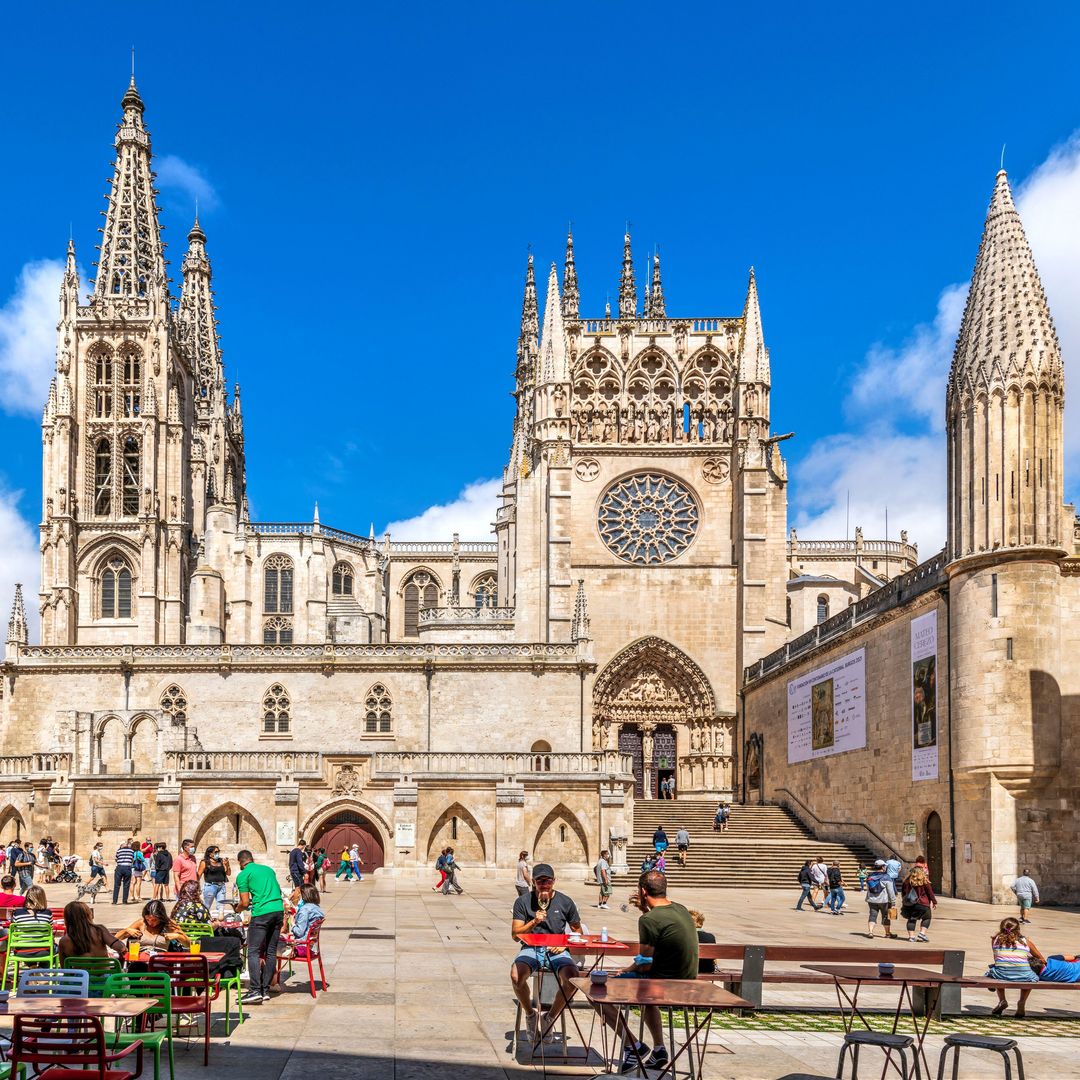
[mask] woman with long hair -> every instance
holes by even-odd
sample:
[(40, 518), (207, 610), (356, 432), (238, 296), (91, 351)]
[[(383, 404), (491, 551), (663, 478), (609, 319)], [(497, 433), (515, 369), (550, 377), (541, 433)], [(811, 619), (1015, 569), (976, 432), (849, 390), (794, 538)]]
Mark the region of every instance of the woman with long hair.
[[(925, 866), (916, 864), (902, 883), (901, 892), (902, 904), (900, 914), (906, 921), (909, 942), (922, 941), (930, 941), (927, 932), (937, 900)], [(914, 932), (919, 924), (919, 932), (917, 938)]]
[(110, 929), (94, 922), (91, 908), (83, 902), (73, 900), (64, 907), (65, 934), (59, 941), (58, 950), (61, 963), (69, 957), (108, 957), (110, 948), (122, 953), (123, 944)]
[[(1010, 917), (1001, 921), (998, 933), (992, 937), (993, 962), (986, 973), (986, 977), (1021, 984), (1038, 983), (1038, 971), (1046, 964), (1046, 959), (1033, 942), (1023, 936), (1021, 925), (1017, 919)], [(1025, 1015), (1025, 1005), (1032, 988), (1028, 986), (1020, 990), (1015, 1016), (1021, 1018)], [(992, 1015), (999, 1016), (1005, 1012), (1007, 1005), (1004, 989), (997, 988), (998, 1004), (992, 1011)]]
[(200, 897), (200, 888), (197, 880), (188, 880), (180, 887), (177, 900), (172, 911), (172, 920), (179, 925), (188, 922), (210, 923), (211, 919), (211, 913)]
[(128, 927), (117, 932), (117, 938), (124, 940), (135, 940), (145, 947), (165, 951), (178, 947), (185, 949), (190, 945), (190, 939), (178, 924), (170, 918), (162, 901), (156, 899), (150, 901), (143, 907), (141, 917)]
[(212, 908), (215, 903), (220, 907), (226, 902), (226, 886), (232, 872), (227, 856), (222, 856), (218, 845), (211, 844), (206, 849), (197, 871), (198, 875), (203, 880), (202, 893), (202, 901), (206, 908)]

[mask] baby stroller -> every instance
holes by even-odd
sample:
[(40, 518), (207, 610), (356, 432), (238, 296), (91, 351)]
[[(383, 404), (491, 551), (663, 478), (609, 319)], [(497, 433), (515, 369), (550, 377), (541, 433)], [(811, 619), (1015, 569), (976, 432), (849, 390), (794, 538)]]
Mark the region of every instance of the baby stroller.
[(62, 858), (62, 870), (55, 876), (55, 881), (59, 883), (81, 883), (82, 879), (76, 868), (80, 861), (80, 857), (76, 855), (72, 855)]

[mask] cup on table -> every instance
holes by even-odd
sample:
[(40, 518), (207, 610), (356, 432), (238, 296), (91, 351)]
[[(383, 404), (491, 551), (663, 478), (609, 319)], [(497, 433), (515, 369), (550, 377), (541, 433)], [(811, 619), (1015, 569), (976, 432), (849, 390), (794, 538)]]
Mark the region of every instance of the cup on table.
[(889, 977), (893, 975), (896, 966), (893, 963), (883, 962), (878, 964), (879, 975), (883, 977)]
[(193, 956), (201, 955), (201, 939), (197, 938), (190, 939), (189, 948), (189, 953)]
[(599, 969), (595, 969), (590, 972), (590, 979), (594, 986), (603, 986), (606, 982), (609, 976), (609, 972)]
[(128, 946), (128, 958), (129, 962), (138, 961), (141, 949), (139, 941), (135, 940), (130, 940)]

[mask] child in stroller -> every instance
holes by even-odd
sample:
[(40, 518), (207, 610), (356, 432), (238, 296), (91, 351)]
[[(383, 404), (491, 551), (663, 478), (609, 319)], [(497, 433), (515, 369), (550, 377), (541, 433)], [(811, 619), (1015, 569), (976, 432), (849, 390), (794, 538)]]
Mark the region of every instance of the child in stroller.
[(70, 855), (62, 859), (62, 870), (55, 876), (55, 881), (61, 883), (79, 883), (82, 881), (81, 874), (78, 873), (77, 868), (80, 858), (78, 855)]

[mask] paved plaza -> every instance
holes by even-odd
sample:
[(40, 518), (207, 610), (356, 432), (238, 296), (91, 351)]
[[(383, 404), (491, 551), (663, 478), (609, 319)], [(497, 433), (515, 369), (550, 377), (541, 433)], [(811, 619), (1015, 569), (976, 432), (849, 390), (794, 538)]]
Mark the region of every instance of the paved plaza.
[[(328, 918), (323, 937), (330, 990), (313, 1002), (299, 967), (283, 995), (251, 1010), (249, 1018), (227, 1038), (218, 1020), (211, 1050), (211, 1075), (229, 1075), (232, 1080), (284, 1080), (457, 1077), (491, 1080), (543, 1071), (541, 1061), (514, 1060), (509, 1050), (514, 1008), (507, 972), (515, 949), (508, 932), (514, 890), (510, 880), (464, 879), (466, 894), (446, 897), (431, 891), (429, 882), (376, 876), (359, 883), (333, 885), (324, 897)], [(723, 942), (865, 945), (865, 907), (857, 893), (850, 898), (853, 913), (841, 916), (791, 910), (797, 892), (714, 890), (687, 890), (672, 897), (706, 913), (706, 926)], [(747, 1026), (714, 1028), (706, 1058), (705, 1077), (774, 1080), (788, 1072), (807, 1071), (833, 1075), (841, 1041), (836, 1022), (801, 1015), (780, 1031)], [(1080, 998), (1061, 992), (1035, 993), (1030, 1000), (1028, 1028), (1041, 1034), (1019, 1037), (1029, 1078), (1077, 1075), (1080, 1056)], [(966, 949), (968, 974), (981, 974), (987, 964), (989, 931), (1010, 910), (945, 898), (931, 928), (933, 946)], [(595, 910), (595, 890), (577, 879), (557, 884), (575, 898), (591, 931), (606, 925), (612, 935), (634, 942), (637, 912), (618, 910), (625, 897), (617, 893), (611, 911)], [(1070, 952), (1080, 946), (1080, 912), (1037, 908), (1030, 935), (1045, 952)], [(766, 1004), (835, 1006), (834, 992), (812, 988), (780, 990), (766, 986)], [(205, 1077), (198, 1042), (178, 1047), (178, 1080)], [(1000, 1076), (1000, 1061), (968, 1057), (962, 1062), (961, 1077)], [(97, 904), (97, 918), (116, 928), (134, 918), (138, 908)], [(965, 991), (965, 1012), (985, 1015), (994, 1000), (989, 993)], [(547, 1061), (550, 1075), (594, 1075), (599, 1065), (594, 1057), (591, 1069)], [(74, 894), (71, 885), (49, 887), (50, 903), (66, 902)], [(927, 1051), (935, 1067), (941, 1037), (930, 1037)], [(1018, 1022), (1005, 1020), (1000, 1031), (1012, 1035), (1022, 1030)], [(577, 1014), (587, 1035), (589, 1014)], [(571, 1047), (581, 1047), (571, 1026)], [(1038, 1019), (1047, 1016), (1062, 1018), (1051, 1024)]]

